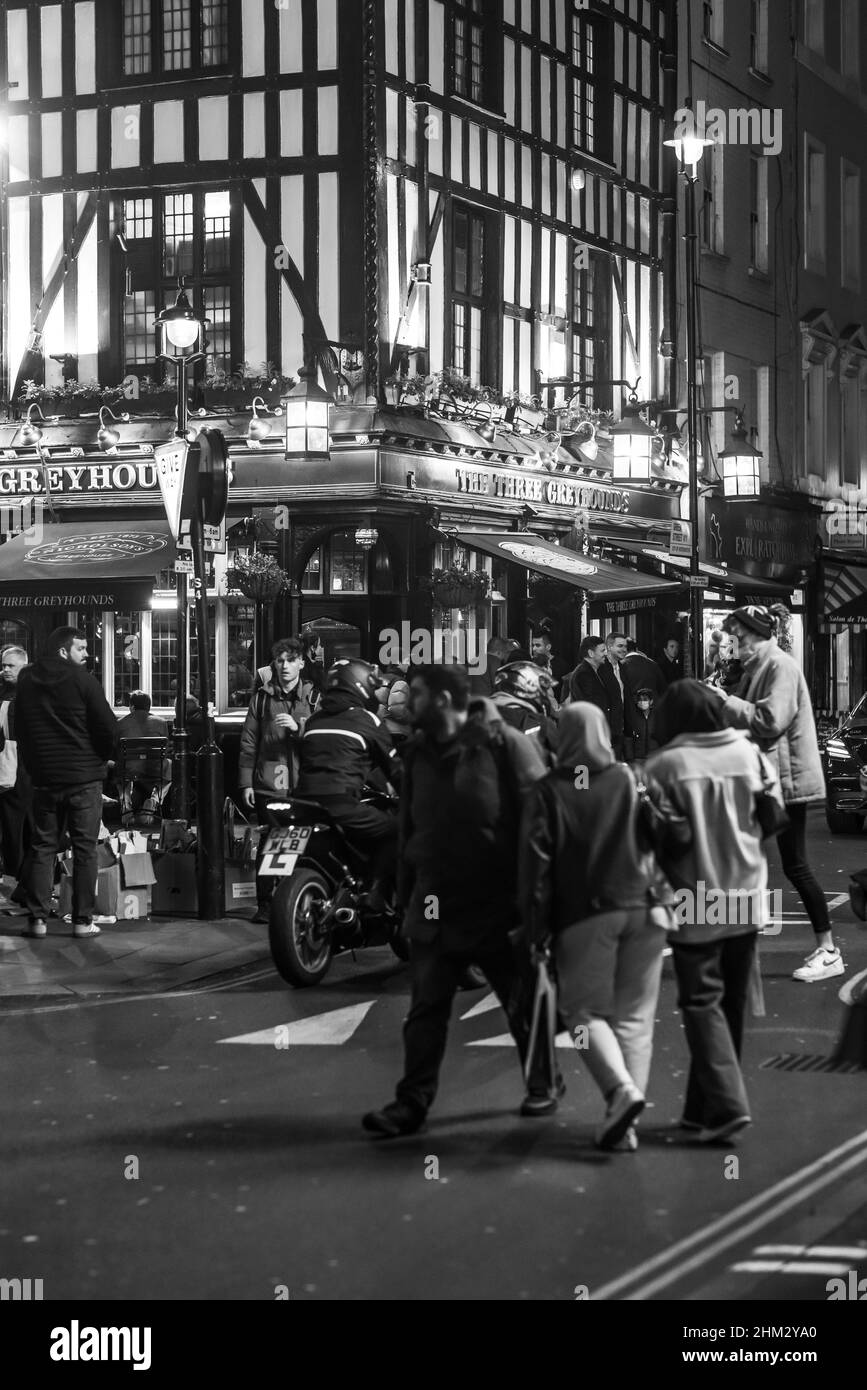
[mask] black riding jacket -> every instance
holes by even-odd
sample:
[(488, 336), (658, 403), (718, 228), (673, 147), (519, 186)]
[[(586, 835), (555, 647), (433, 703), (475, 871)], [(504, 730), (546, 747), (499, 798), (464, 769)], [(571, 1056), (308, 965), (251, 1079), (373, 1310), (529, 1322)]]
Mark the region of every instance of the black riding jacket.
[(356, 697), (340, 691), (327, 691), (323, 697), (318, 711), (309, 719), (299, 746), (299, 778), (295, 791), (298, 796), (319, 799), (322, 795), (357, 802), (376, 769), (389, 781), (397, 782), (399, 763), (389, 730), (376, 715), (354, 702)]

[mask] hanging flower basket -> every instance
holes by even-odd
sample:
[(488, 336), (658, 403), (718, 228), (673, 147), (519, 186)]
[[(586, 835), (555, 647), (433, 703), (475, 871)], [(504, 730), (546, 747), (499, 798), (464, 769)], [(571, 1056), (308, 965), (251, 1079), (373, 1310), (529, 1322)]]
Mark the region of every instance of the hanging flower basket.
[(277, 564), (273, 557), (261, 552), (255, 552), (247, 557), (239, 557), (235, 566), (227, 570), (227, 580), (230, 588), (239, 590), (246, 598), (258, 603), (272, 602), (291, 587), (290, 575)]
[(490, 579), (486, 572), (454, 568), (447, 570), (435, 570), (433, 576), (428, 582), (428, 588), (434, 603), (443, 608), (466, 608), (486, 599), (490, 586)]

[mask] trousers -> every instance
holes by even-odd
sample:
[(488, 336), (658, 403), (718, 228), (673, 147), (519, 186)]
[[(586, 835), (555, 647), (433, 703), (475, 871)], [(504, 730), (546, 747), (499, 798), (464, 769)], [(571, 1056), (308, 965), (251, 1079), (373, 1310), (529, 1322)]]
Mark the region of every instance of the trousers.
[(32, 918), (47, 918), (50, 913), (55, 860), (64, 831), (68, 833), (73, 852), (72, 913), (74, 924), (92, 921), (98, 872), (97, 843), (102, 812), (102, 782), (91, 783), (62, 789), (34, 788), (33, 825), (30, 854), (25, 864), (22, 900)]
[(673, 963), (678, 983), (678, 999), (691, 1059), (684, 1106), (683, 1118), (691, 1123), (714, 1127), (749, 1114), (749, 1103), (740, 1066), (740, 1058), (748, 988), (758, 933), (752, 931), (706, 943), (677, 945), (675, 936), (672, 942)]

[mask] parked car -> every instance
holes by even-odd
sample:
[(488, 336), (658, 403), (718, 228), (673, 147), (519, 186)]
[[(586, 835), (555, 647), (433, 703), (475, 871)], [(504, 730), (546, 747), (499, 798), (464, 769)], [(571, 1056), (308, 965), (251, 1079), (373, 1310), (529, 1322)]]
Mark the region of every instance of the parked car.
[(858, 702), (841, 725), (822, 745), (822, 757), (826, 787), (826, 821), (832, 833), (856, 833), (862, 830), (867, 812), (867, 693)]

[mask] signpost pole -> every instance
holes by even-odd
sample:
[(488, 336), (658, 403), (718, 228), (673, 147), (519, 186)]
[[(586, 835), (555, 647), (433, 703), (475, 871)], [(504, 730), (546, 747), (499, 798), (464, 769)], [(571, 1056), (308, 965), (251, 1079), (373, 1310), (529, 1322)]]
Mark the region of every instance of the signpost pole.
[(197, 775), (197, 866), (198, 912), (200, 920), (213, 920), (225, 917), (225, 876), (223, 834), (223, 805), (224, 785), (222, 752), (216, 744), (210, 669), (210, 633), (201, 494), (197, 494), (191, 525), (200, 701), (204, 712), (206, 735), (205, 742), (196, 755)]

